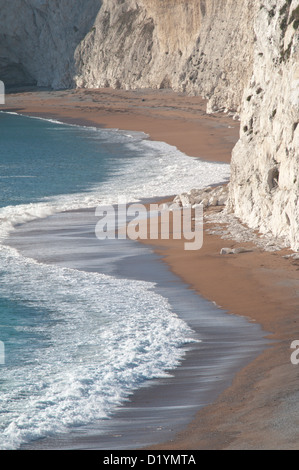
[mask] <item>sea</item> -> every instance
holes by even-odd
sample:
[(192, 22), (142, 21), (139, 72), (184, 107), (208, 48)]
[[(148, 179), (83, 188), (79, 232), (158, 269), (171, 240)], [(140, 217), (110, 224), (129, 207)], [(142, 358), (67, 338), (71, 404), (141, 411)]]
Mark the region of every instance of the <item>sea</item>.
[(176, 420), (182, 426), (187, 424), (178, 418), (184, 416), (190, 419), (199, 407), (209, 402), (221, 389), (229, 384), (235, 371), (264, 347), (264, 335), (259, 326), (242, 318), (228, 315), (217, 306), (202, 299), (179, 280), (150, 248), (130, 240), (98, 240), (95, 235), (96, 207), (153, 200), (178, 194), (189, 190), (229, 181), (229, 165), (189, 157), (167, 143), (151, 141), (144, 133), (66, 124), (57, 121), (0, 112), (0, 340), (5, 353), (0, 368), (0, 450), (47, 447), (81, 448), (84, 441), (84, 448), (137, 448), (171, 437), (177, 429)]

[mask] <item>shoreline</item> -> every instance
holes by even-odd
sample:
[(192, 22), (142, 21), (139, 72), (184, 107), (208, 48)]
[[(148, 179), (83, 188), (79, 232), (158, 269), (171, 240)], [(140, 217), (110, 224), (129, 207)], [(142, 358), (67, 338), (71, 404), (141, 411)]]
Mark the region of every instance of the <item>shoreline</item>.
[[(184, 353), (176, 367), (168, 371), (168, 376), (148, 380), (130, 394), (127, 400), (114, 410), (111, 419), (95, 421), (88, 425), (70, 429), (68, 433), (45, 438), (23, 445), (20, 450), (49, 450), (53, 449), (66, 450), (131, 450), (142, 449), (150, 445), (156, 445), (166, 439), (174, 439), (175, 435), (186, 427), (200, 409), (214, 400), (229, 386), (235, 373), (245, 366), (265, 348), (264, 333), (258, 325), (250, 325), (246, 319), (235, 316), (230, 316), (194, 292), (177, 277), (170, 272), (167, 266), (153, 250), (135, 241), (128, 240), (104, 241), (102, 243), (95, 239), (93, 228), (94, 209), (86, 210), (70, 211), (67, 226), (60, 213), (44, 219), (34, 221), (16, 228), (7, 243), (25, 256), (42, 263), (69, 267), (87, 272), (96, 272), (128, 281), (143, 281), (152, 284), (151, 290), (166, 299), (172, 311), (191, 328), (194, 341), (183, 346)], [(89, 248), (87, 257), (82, 256), (86, 247), (86, 239), (82, 239), (83, 245), (71, 243), (77, 230), (78, 236), (82, 230), (88, 230)], [(50, 246), (45, 257), (45, 245)], [(105, 255), (109, 257), (109, 264), (105, 263)]]
[(6, 106), (0, 105), (0, 110), (49, 119), (56, 119), (66, 123), (129, 131), (142, 132), (148, 135), (151, 140), (165, 142), (176, 147), (188, 156), (197, 157), (208, 161), (230, 163), (231, 150), (239, 135), (239, 122), (223, 114), (210, 115), (206, 113), (206, 101), (199, 97), (195, 97), (174, 93), (167, 90), (138, 90), (132, 91), (114, 90), (106, 88), (99, 90), (37, 91), (27, 91), (23, 93), (8, 94), (6, 100)]
[[(245, 244), (255, 251), (238, 255), (219, 255), (221, 247), (236, 247), (241, 245), (232, 240), (224, 240), (205, 231), (203, 248), (198, 252), (185, 252), (180, 241), (147, 241), (164, 260), (175, 274), (204, 298), (214, 302), (229, 313), (243, 316), (259, 323), (265, 331), (269, 331), (276, 342), (236, 375), (232, 384), (213, 404), (199, 411), (195, 419), (174, 441), (150, 448), (157, 449), (297, 449), (296, 434), (297, 426), (295, 408), (297, 395), (296, 368), (290, 361), (290, 343), (299, 338), (296, 314), (298, 307), (298, 261), (282, 258), (291, 251), (271, 252), (262, 251), (252, 244)], [(118, 90), (72, 91), (66, 92), (41, 92), (43, 96), (38, 103), (37, 93), (26, 93), (22, 95), (8, 95), (8, 103), (3, 109), (30, 115), (55, 117), (68, 122), (83, 124), (88, 122), (98, 126), (146, 132), (154, 140), (162, 140), (175, 146), (188, 155), (201, 156), (207, 160), (229, 162), (231, 149), (236, 138), (236, 122), (226, 116), (207, 116), (204, 111), (204, 100), (164, 91), (160, 93), (147, 91), (126, 92)], [(96, 98), (106, 101), (106, 105), (92, 101)]]

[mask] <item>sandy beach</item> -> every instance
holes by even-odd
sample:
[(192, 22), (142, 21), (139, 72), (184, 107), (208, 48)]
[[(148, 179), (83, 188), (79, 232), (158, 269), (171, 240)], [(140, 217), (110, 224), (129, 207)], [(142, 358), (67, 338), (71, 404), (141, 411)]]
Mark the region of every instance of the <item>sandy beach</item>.
[[(204, 298), (214, 302), (231, 314), (244, 316), (255, 322), (259, 323), (273, 341), (273, 345), (235, 376), (233, 383), (213, 404), (202, 409), (192, 423), (172, 442), (162, 443), (155, 449), (295, 449), (299, 447), (297, 436), (298, 416), (297, 408), (298, 388), (297, 384), (298, 366), (292, 365), (290, 359), (292, 342), (299, 338), (297, 315), (298, 307), (298, 276), (299, 262), (282, 256), (292, 253), (287, 249), (268, 253), (252, 243), (241, 243), (254, 251), (237, 255), (219, 255), (222, 247), (234, 248), (241, 245), (233, 240), (224, 240), (219, 236), (206, 233), (210, 227), (204, 226), (204, 241), (202, 249), (196, 252), (184, 250), (183, 241), (175, 240), (147, 241), (163, 258), (172, 271)], [(129, 91), (105, 89), (101, 90), (79, 90), (50, 92), (45, 90), (8, 94), (4, 109), (26, 115), (55, 118), (65, 122), (128, 130), (143, 131), (152, 139), (167, 142), (192, 157), (199, 157), (211, 161), (229, 162), (232, 149), (238, 138), (239, 122), (226, 115), (207, 115), (205, 111), (205, 101), (200, 98), (177, 94), (166, 90), (154, 91), (143, 90)]]

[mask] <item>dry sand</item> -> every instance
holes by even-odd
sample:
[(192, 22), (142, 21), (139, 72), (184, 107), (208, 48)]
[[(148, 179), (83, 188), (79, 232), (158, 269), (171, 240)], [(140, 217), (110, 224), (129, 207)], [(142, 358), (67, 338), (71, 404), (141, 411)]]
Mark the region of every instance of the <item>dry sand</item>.
[(188, 155), (214, 161), (229, 162), (232, 146), (237, 140), (239, 133), (239, 124), (226, 116), (214, 115), (206, 115), (206, 103), (201, 97), (192, 97), (181, 94), (175, 94), (166, 90), (155, 91), (145, 90), (127, 91), (106, 89), (98, 90), (57, 91), (53, 92), (41, 91), (28, 91), (24, 93), (8, 94), (6, 101), (6, 106), (0, 108), (22, 114), (56, 118), (68, 123), (91, 125), (96, 125), (101, 127), (144, 132), (149, 135), (152, 140), (165, 142), (176, 147)]
[[(259, 323), (275, 342), (255, 360), (236, 375), (232, 385), (213, 404), (202, 409), (189, 427), (172, 442), (159, 445), (155, 449), (299, 449), (298, 430), (299, 414), (297, 410), (299, 367), (291, 364), (290, 360), (292, 340), (299, 339), (299, 296), (299, 261), (282, 258), (290, 251), (266, 252), (250, 244), (254, 251), (237, 255), (219, 255), (221, 247), (237, 247), (239, 243), (222, 239), (218, 236), (208, 234), (205, 227), (203, 248), (199, 251), (184, 251), (183, 241), (175, 240), (149, 242), (175, 273), (205, 298), (215, 302), (230, 313), (245, 316)], [(238, 137), (239, 127), (238, 122), (224, 115), (206, 115), (204, 99), (165, 91), (127, 91), (105, 89), (50, 92), (46, 91), (30, 91), (8, 95), (5, 109), (24, 114), (57, 118), (66, 122), (91, 124), (104, 127), (141, 131), (149, 134), (152, 139), (164, 141), (177, 147), (190, 156), (199, 156), (207, 160), (229, 162), (232, 148)]]

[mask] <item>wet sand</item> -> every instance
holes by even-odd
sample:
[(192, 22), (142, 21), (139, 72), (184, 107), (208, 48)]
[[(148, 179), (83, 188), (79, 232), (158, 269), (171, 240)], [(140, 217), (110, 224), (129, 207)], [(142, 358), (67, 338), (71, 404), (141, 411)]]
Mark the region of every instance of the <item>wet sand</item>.
[[(293, 340), (299, 339), (298, 299), (299, 285), (299, 261), (282, 258), (290, 251), (266, 252), (253, 245), (254, 252), (224, 256), (219, 254), (222, 247), (237, 247), (239, 243), (222, 239), (218, 236), (208, 234), (205, 227), (203, 248), (196, 252), (186, 252), (181, 241), (174, 240), (150, 242), (175, 274), (194, 290), (208, 300), (213, 301), (229, 313), (244, 316), (260, 324), (275, 342), (253, 361), (236, 374), (232, 384), (210, 405), (201, 409), (188, 427), (170, 442), (165, 442), (155, 448), (168, 449), (299, 449), (297, 402), (299, 398), (298, 383), (298, 367), (291, 364), (290, 359), (291, 351), (290, 346)], [(238, 136), (238, 122), (226, 116), (221, 115), (207, 116), (205, 112), (205, 102), (199, 98), (186, 96), (166, 91), (140, 91), (130, 92), (106, 90), (94, 91), (30, 92), (8, 96), (5, 108), (23, 114), (56, 118), (68, 122), (129, 130), (143, 131), (155, 140), (161, 140), (176, 146), (190, 156), (199, 156), (205, 160), (229, 162), (232, 148)]]
[(115, 410), (109, 420), (98, 420), (89, 425), (71, 429), (67, 433), (41, 439), (25, 445), (20, 449), (101, 450), (132, 450), (174, 439), (176, 434), (186, 427), (202, 407), (213, 402), (231, 383), (235, 373), (255, 358), (267, 345), (264, 338), (265, 334), (258, 324), (250, 324), (245, 318), (227, 314), (212, 303), (207, 301), (193, 291), (168, 269), (168, 265), (162, 262), (160, 256), (152, 251), (151, 247), (143, 245), (136, 241), (115, 239), (100, 241), (95, 237), (95, 209), (86, 209), (56, 214), (44, 219), (40, 219), (18, 226), (7, 240), (7, 244), (16, 249), (28, 258), (34, 258), (38, 262), (91, 272), (97, 272), (117, 278), (150, 282), (152, 290), (167, 299), (172, 310), (192, 328), (192, 337), (196, 340), (184, 347), (185, 353), (178, 367), (170, 371), (168, 377), (148, 380), (130, 396), (128, 400)]
[(31, 91), (7, 95), (6, 106), (0, 106), (3, 110), (61, 120), (68, 123), (143, 132), (149, 135), (152, 140), (165, 142), (176, 147), (188, 155), (212, 161), (229, 162), (232, 147), (239, 137), (239, 122), (224, 115), (206, 115), (206, 101), (201, 98), (178, 94), (165, 90), (156, 91), (144, 90), (129, 91), (105, 89), (100, 90), (42, 91)]

